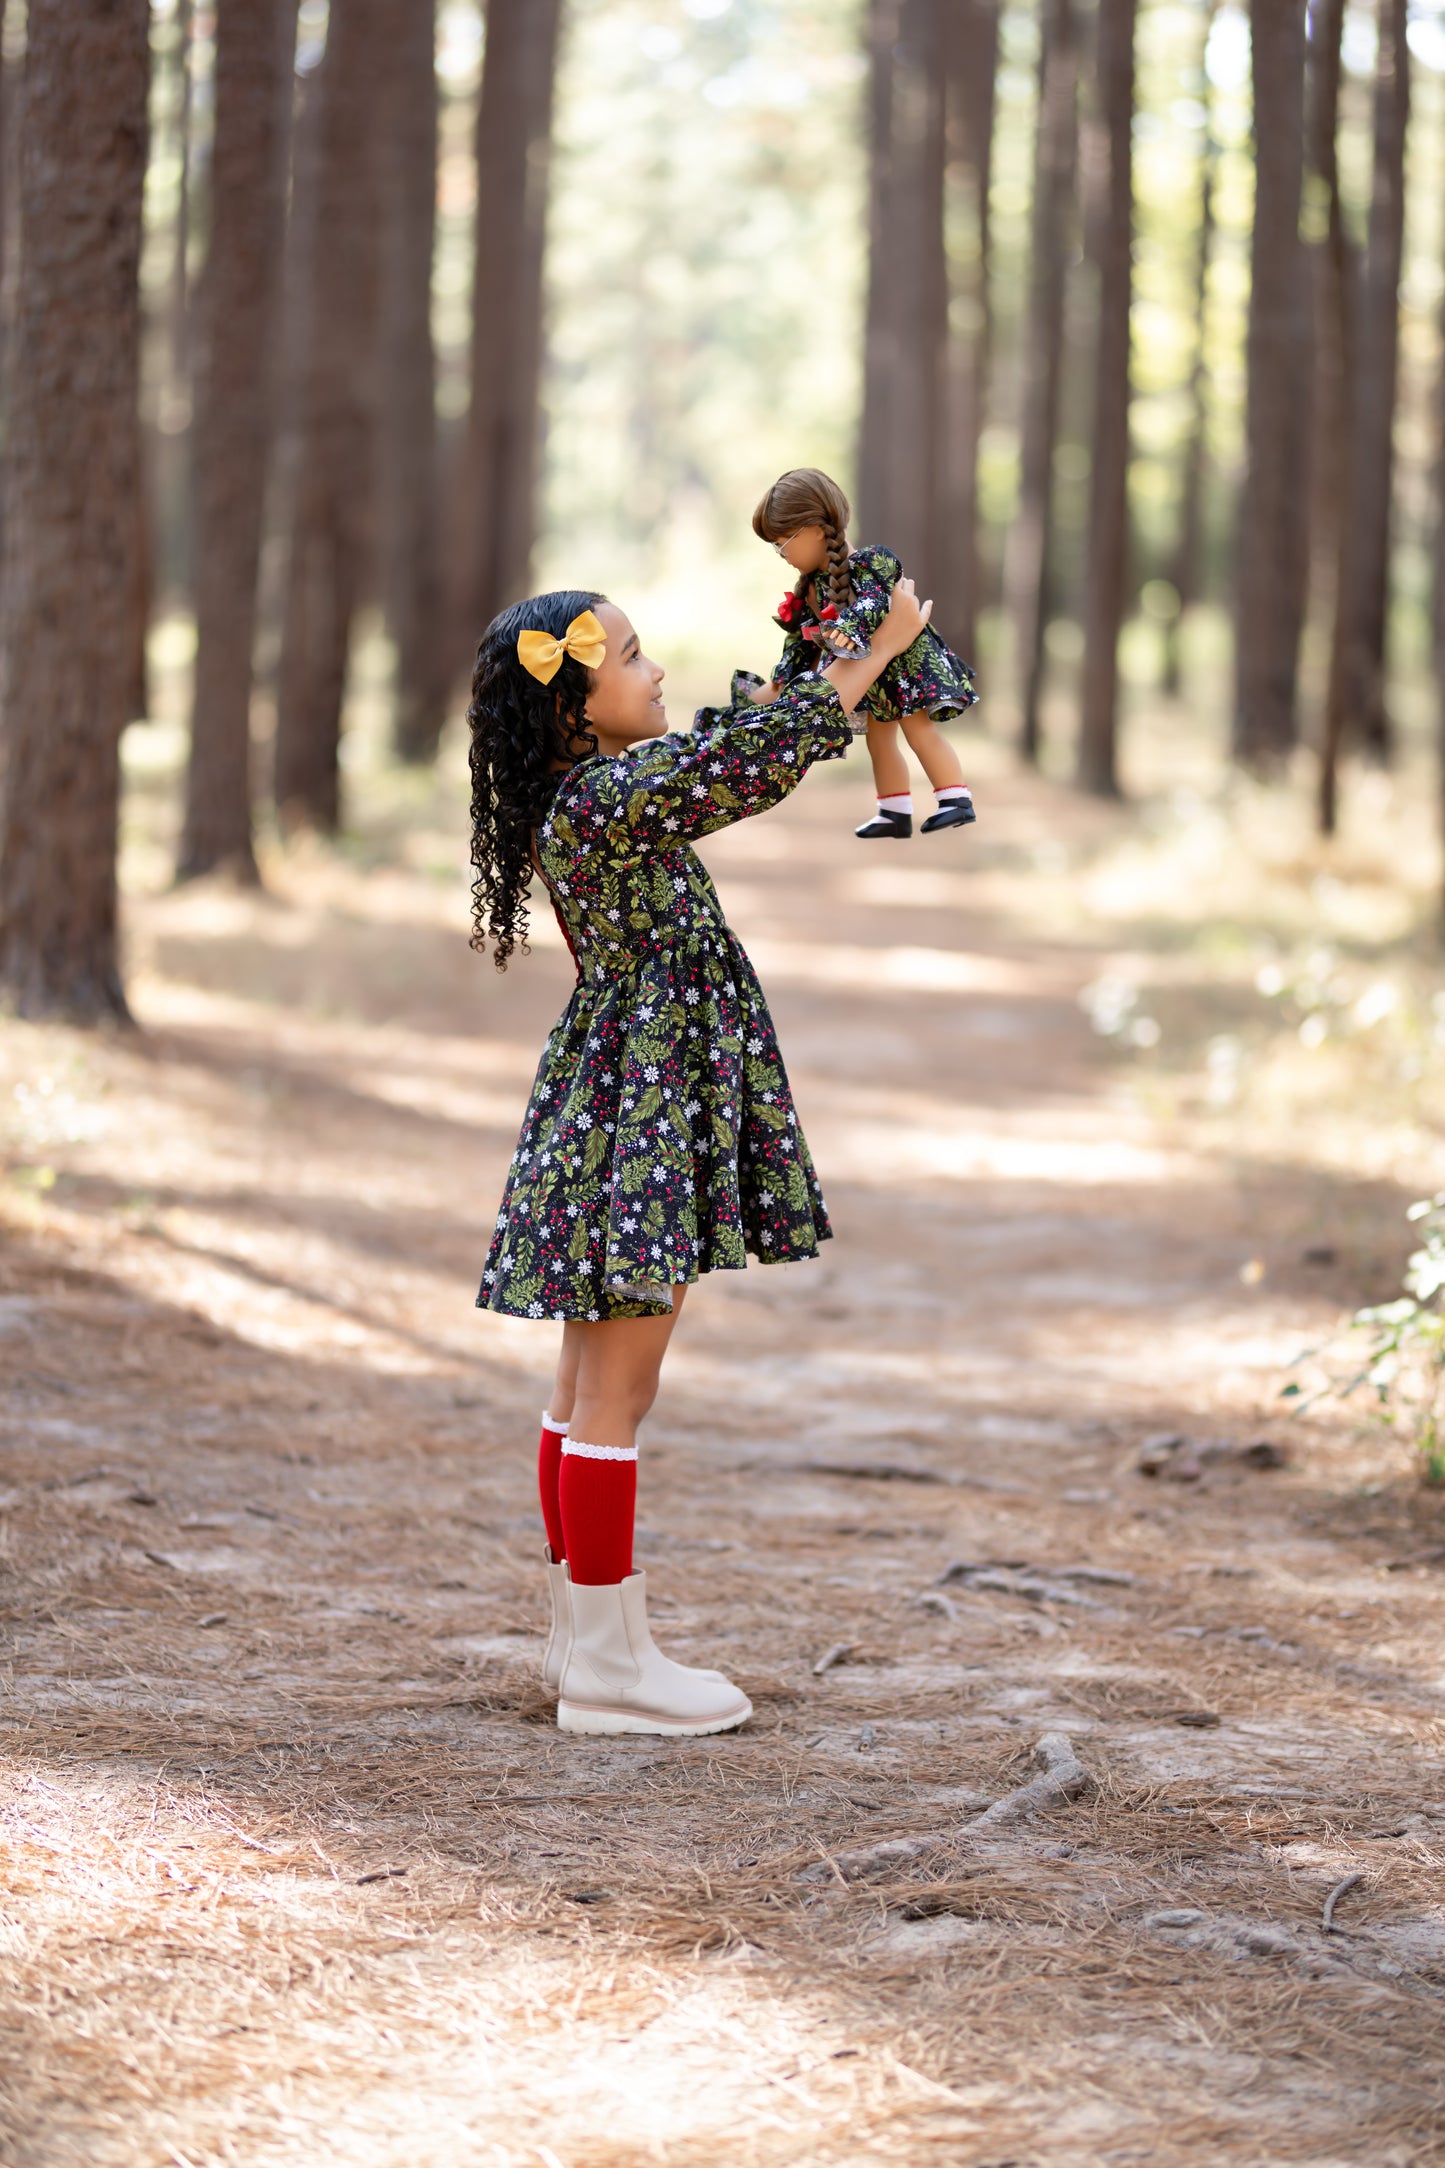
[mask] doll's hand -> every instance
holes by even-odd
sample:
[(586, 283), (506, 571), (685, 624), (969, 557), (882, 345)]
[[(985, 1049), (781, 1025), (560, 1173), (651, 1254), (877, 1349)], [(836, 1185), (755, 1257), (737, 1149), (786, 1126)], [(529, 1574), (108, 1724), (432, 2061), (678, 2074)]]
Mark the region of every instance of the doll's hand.
[(920, 605), (917, 600), (914, 580), (904, 575), (895, 583), (888, 612), (875, 635), (874, 646), (876, 653), (879, 645), (892, 656), (901, 654), (912, 645), (930, 621), (933, 605), (931, 599)]

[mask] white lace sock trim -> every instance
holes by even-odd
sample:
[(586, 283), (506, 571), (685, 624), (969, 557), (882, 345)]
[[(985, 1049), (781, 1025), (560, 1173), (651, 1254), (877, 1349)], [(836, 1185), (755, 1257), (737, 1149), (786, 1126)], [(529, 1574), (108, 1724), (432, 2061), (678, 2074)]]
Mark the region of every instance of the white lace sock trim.
[(568, 1432), (568, 1423), (555, 1421), (547, 1410), (543, 1410), (541, 1419), (542, 1427), (556, 1434), (560, 1434), (565, 1437)]
[(911, 815), (913, 811), (913, 803), (912, 792), (901, 794), (880, 796), (877, 801), (881, 811)]
[(564, 1455), (573, 1455), (606, 1461), (635, 1462), (638, 1458), (638, 1449), (588, 1444), (569, 1437), (564, 1437), (562, 1450)]

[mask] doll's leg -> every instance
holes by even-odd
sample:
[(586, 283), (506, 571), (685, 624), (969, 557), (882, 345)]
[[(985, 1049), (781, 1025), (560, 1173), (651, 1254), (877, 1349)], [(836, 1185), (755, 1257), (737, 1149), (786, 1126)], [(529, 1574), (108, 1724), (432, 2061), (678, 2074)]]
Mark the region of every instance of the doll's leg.
[(866, 730), (866, 741), (873, 772), (876, 791), (880, 799), (909, 793), (910, 781), (906, 759), (899, 745), (898, 723), (892, 720), (882, 720), (870, 717)]
[(957, 787), (963, 785), (963, 771), (957, 752), (932, 718), (924, 712), (904, 717), (901, 727), (907, 743), (918, 759), (934, 789)]
[(901, 726), (905, 739), (925, 770), (937, 800), (937, 811), (923, 823), (922, 833), (971, 823), (976, 816), (957, 752), (932, 718), (925, 713), (917, 713), (904, 718)]
[(912, 833), (912, 802), (907, 761), (899, 745), (897, 721), (869, 718), (866, 734), (878, 801), (878, 814), (854, 832), (863, 839), (889, 838), (906, 839)]

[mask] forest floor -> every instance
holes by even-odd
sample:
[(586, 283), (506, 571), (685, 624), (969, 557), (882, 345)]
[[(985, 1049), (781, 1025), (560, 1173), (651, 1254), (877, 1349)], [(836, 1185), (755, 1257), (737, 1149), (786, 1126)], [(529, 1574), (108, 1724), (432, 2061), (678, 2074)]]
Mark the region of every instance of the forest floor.
[[(1442, 1178), (1439, 1126), (1401, 1018), (1428, 1016), (1429, 967), (1403, 939), (1386, 857), (1329, 871), (1248, 806), (1275, 853), (1263, 873), (1202, 799), (1150, 813), (1089, 805), (983, 755), (979, 828), (888, 848), (854, 843), (867, 777), (822, 770), (787, 807), (705, 847), (770, 995), (838, 1237), (816, 1264), (719, 1276), (693, 1292), (643, 1448), (639, 1549), (663, 1646), (738, 1675), (757, 1710), (740, 1734), (678, 1743), (559, 1736), (537, 1678), (544, 1601), (532, 1461), (556, 1328), (478, 1316), (471, 1301), (538, 1048), (571, 978), (552, 929), (504, 980), (466, 949), (457, 802), (402, 804), (348, 852), (300, 851), (272, 867), (269, 894), (166, 890), (135, 800), (129, 928), (137, 1035), (3, 1028), (0, 1306), (7, 1646), (0, 1781), (0, 2157), (17, 2168), (711, 2164), (1411, 2163), (1444, 2160), (1445, 1515), (1396, 1442), (1336, 1408), (1290, 1423), (1278, 1397), (1295, 1353), (1398, 1285), (1409, 1197)], [(1066, 1733), (1090, 1784), (1029, 1818), (976, 1818), (1028, 1779), (1047, 1733)], [(1139, 1450), (1158, 1433), (1193, 1440), (1149, 1476)]]

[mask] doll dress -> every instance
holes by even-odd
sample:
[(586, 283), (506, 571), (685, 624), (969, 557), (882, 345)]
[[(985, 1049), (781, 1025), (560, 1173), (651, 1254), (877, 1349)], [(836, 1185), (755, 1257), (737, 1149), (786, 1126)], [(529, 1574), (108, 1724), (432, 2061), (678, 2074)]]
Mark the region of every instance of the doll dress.
[[(788, 594), (776, 619), (785, 633), (784, 650), (772, 678), (781, 690), (817, 667), (824, 651), (841, 658), (866, 657), (903, 569), (899, 556), (884, 546), (868, 546), (850, 553), (848, 563), (854, 599), (829, 619), (822, 616), (828, 600), (825, 575), (811, 575), (799, 600)], [(960, 715), (978, 700), (973, 669), (954, 653), (929, 624), (910, 647), (887, 665), (860, 703), (870, 718), (893, 721), (921, 712), (940, 722)], [(751, 672), (736, 672), (732, 685), (733, 708), (702, 711), (713, 721), (745, 707), (751, 691), (764, 683)]]
[(712, 726), (648, 741), (617, 757), (590, 756), (566, 771), (536, 838), (537, 859), (577, 967), (577, 982), (539, 1062), (477, 1298), (477, 1307), (528, 1318), (601, 1320), (654, 1315), (671, 1305), (671, 1289), (708, 1271), (813, 1256), (832, 1232), (762, 990), (691, 841), (781, 802), (813, 762), (842, 756), (853, 735), (831, 684), (814, 671), (799, 673), (776, 702)]

